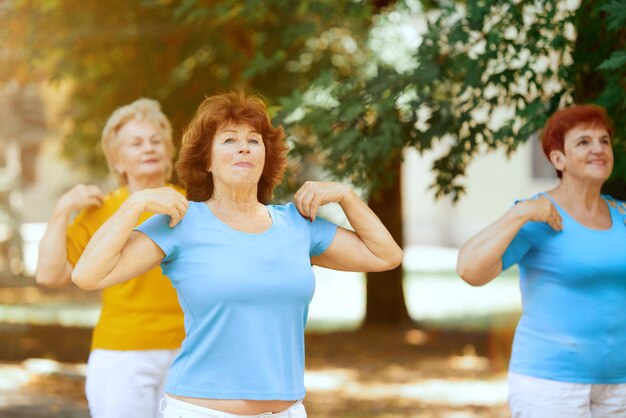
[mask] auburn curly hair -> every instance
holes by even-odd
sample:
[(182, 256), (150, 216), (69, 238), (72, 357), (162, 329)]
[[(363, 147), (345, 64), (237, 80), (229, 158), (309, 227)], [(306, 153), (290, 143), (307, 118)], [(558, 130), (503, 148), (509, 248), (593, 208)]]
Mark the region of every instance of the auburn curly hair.
[(271, 201), (274, 188), (282, 179), (286, 165), (288, 148), (285, 142), (285, 134), (282, 126), (273, 127), (269, 117), (266, 105), (259, 97), (241, 92), (231, 92), (207, 97), (199, 107), (183, 134), (182, 144), (178, 159), (175, 165), (176, 173), (185, 187), (188, 199), (192, 201), (206, 201), (212, 197), (214, 190), (212, 174), (207, 171), (211, 157), (211, 152), (214, 138), (217, 131), (228, 124), (248, 124), (261, 134), (265, 148), (265, 160), (263, 172), (259, 181), (257, 194), (259, 202), (267, 204)]
[[(541, 139), (543, 152), (550, 161), (550, 153), (554, 150), (563, 151), (565, 135), (569, 130), (580, 126), (584, 127), (605, 128), (609, 136), (612, 140), (614, 133), (614, 129), (611, 121), (607, 115), (605, 109), (599, 106), (591, 104), (578, 104), (556, 111), (548, 120), (542, 132)], [(558, 170), (556, 170), (558, 177), (561, 178), (563, 174)]]

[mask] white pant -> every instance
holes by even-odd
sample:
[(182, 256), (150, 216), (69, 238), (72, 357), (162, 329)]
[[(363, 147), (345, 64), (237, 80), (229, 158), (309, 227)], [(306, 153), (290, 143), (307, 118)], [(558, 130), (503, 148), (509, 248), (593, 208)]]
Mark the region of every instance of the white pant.
[(164, 395), (164, 385), (167, 372), (171, 363), (180, 350), (108, 350), (96, 349), (91, 352), (88, 362), (86, 381), (86, 392), (90, 413), (93, 418), (156, 418), (161, 416), (159, 410), (159, 401)]
[(255, 415), (240, 415), (227, 413), (199, 406), (170, 397), (166, 395), (163, 399), (164, 407), (162, 410), (164, 418), (254, 418), (307, 418), (306, 411), (301, 401), (298, 401), (288, 409), (284, 411), (276, 413), (266, 413)]
[(512, 373), (509, 373), (509, 402), (512, 418), (617, 418), (626, 417), (626, 384), (585, 384), (564, 382), (549, 380)]

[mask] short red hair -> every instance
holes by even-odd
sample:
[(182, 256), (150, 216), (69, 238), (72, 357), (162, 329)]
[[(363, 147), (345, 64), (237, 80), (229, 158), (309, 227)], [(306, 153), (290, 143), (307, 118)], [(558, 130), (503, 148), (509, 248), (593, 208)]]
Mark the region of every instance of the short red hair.
[(259, 181), (257, 197), (260, 203), (267, 204), (271, 201), (275, 186), (279, 184), (282, 179), (286, 165), (288, 148), (285, 142), (285, 134), (282, 126), (273, 127), (268, 114), (266, 105), (259, 97), (248, 95), (242, 92), (230, 92), (209, 97), (200, 105), (196, 113), (183, 134), (182, 146), (175, 167), (179, 178), (185, 187), (188, 199), (192, 201), (206, 201), (213, 195), (214, 185), (212, 176), (207, 170), (211, 157), (212, 146), (215, 134), (219, 129), (228, 124), (248, 124), (261, 134), (265, 147), (265, 162), (263, 172)]
[[(582, 126), (587, 127), (598, 127), (606, 129), (611, 139), (613, 138), (614, 130), (612, 123), (606, 113), (605, 109), (599, 106), (591, 104), (577, 104), (555, 112), (548, 120), (543, 130), (541, 137), (543, 151), (549, 161), (551, 151), (555, 150), (564, 151), (564, 138), (566, 133), (573, 128)], [(561, 178), (561, 172), (557, 170), (557, 175)]]

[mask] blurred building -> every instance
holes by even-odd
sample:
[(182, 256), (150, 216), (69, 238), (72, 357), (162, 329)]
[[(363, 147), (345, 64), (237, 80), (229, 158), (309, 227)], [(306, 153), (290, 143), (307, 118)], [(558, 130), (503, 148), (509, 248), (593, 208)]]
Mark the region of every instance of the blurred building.
[(538, 192), (552, 188), (557, 184), (557, 177), (553, 168), (543, 154), (538, 137), (532, 137), (511, 156), (507, 157), (503, 151), (482, 154), (473, 160), (468, 169), (466, 178), (462, 181), (466, 189), (465, 195), (454, 205), (449, 197), (436, 201), (429, 187), (434, 182), (434, 175), (429, 171), (436, 152), (421, 156), (413, 150), (406, 150), (403, 177), (404, 214), (405, 224), (405, 246), (432, 245), (458, 248), (472, 235), (500, 217), (517, 199), (534, 195)]

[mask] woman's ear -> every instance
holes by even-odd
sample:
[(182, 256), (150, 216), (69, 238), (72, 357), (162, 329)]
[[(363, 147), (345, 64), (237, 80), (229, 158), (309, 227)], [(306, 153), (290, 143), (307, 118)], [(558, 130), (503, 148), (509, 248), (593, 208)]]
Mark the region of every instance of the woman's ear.
[(552, 163), (556, 170), (561, 171), (563, 171), (565, 164), (565, 156), (563, 152), (564, 151), (556, 150), (552, 150), (549, 155), (550, 155), (550, 162)]
[(112, 164), (112, 166), (116, 174), (122, 176), (126, 173), (125, 172), (123, 165), (116, 161), (115, 160)]

